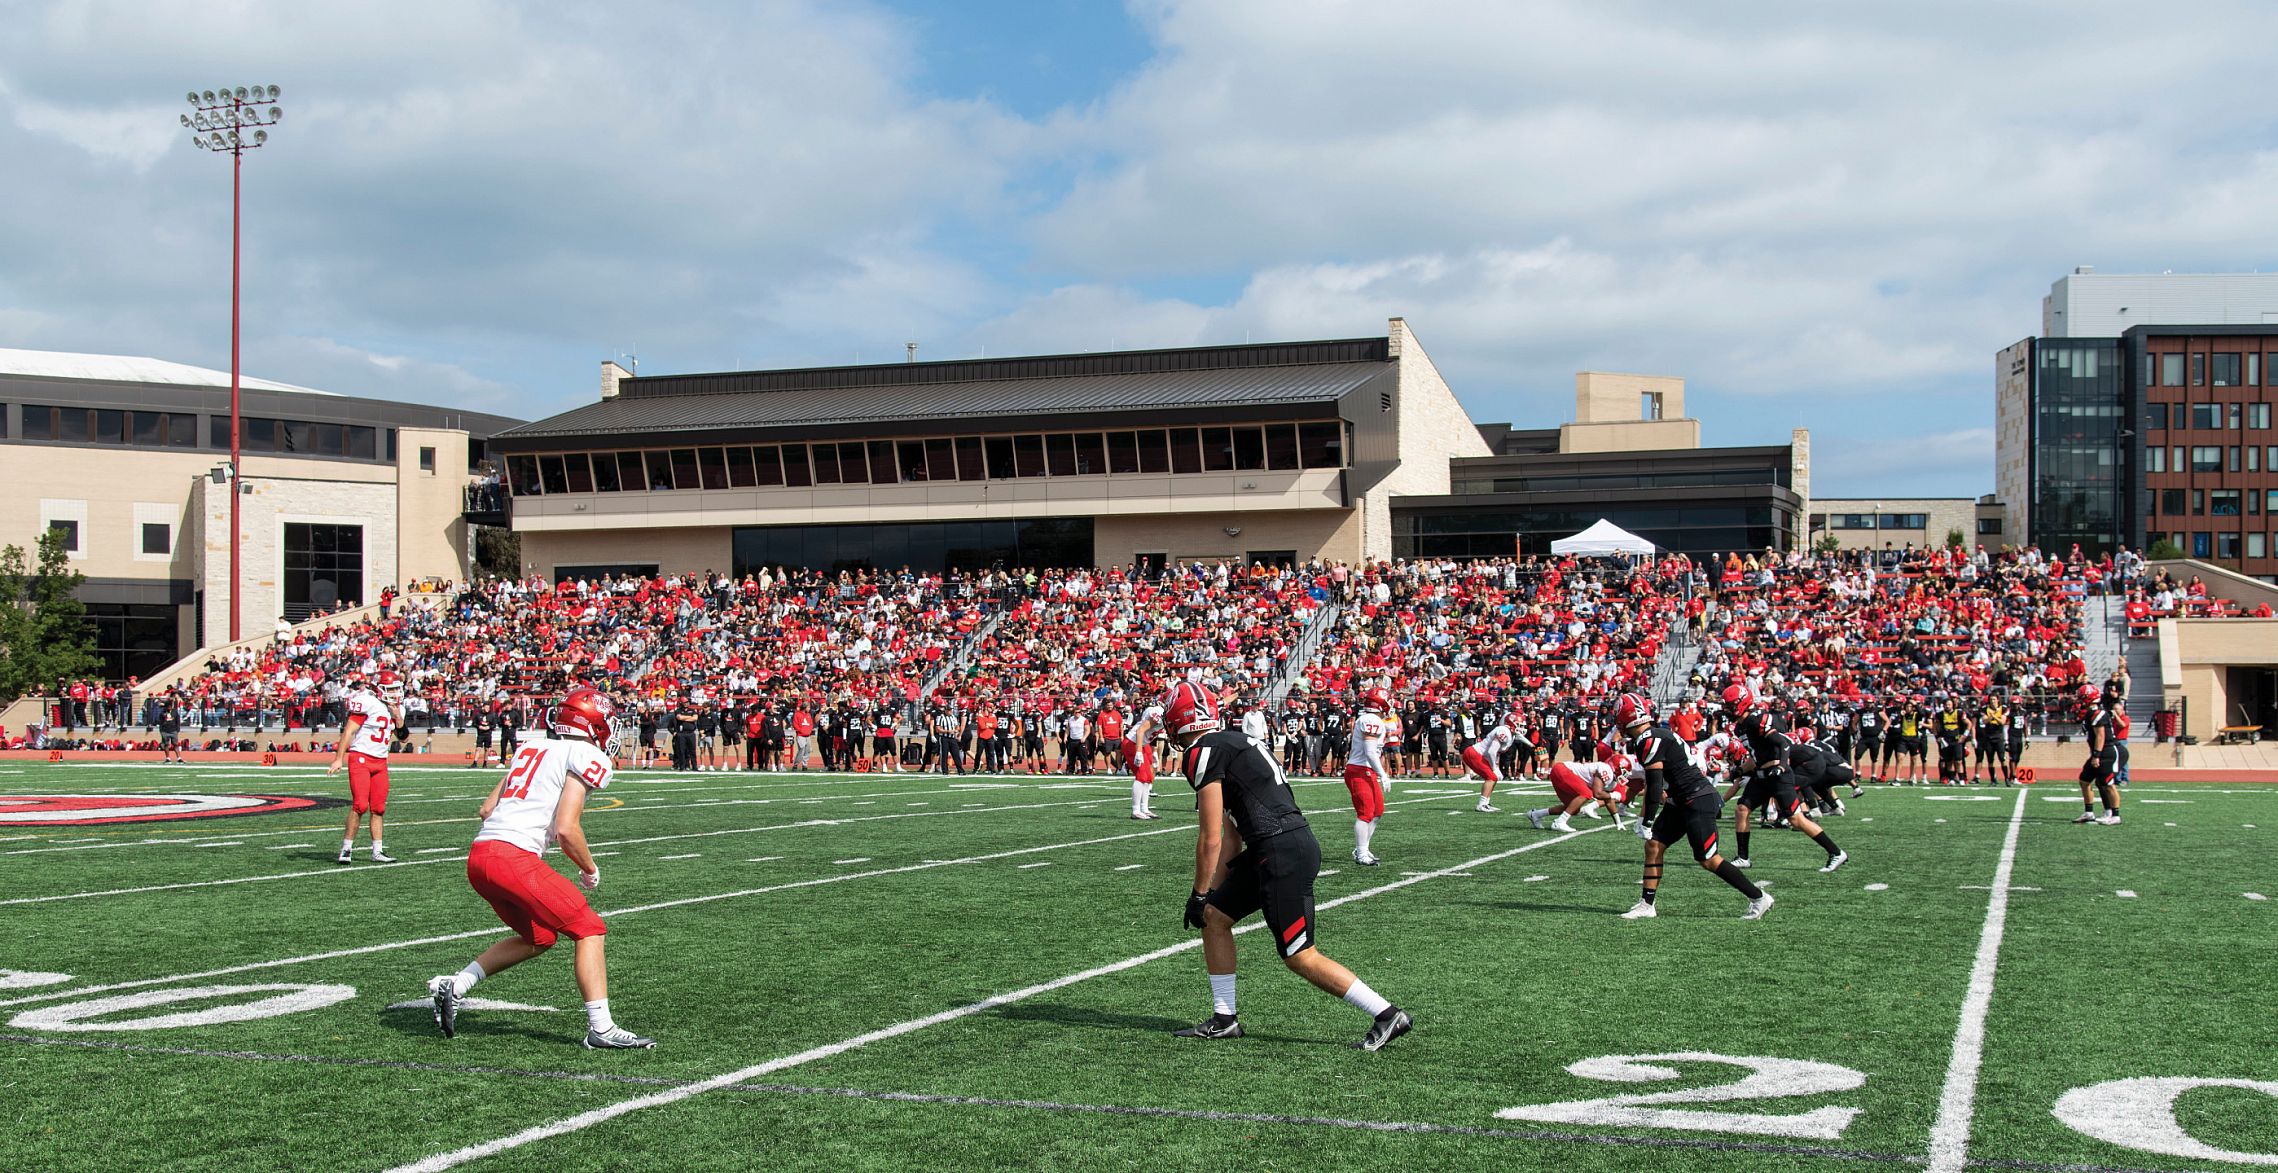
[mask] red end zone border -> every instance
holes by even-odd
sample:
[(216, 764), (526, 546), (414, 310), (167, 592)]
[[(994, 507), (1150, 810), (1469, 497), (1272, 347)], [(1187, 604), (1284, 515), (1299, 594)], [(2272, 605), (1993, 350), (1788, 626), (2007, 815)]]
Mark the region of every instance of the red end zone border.
[(0, 795), (0, 827), (85, 827), (117, 824), (266, 814), (341, 805), (343, 800), (335, 798), (233, 794), (122, 795), (56, 794), (52, 795)]

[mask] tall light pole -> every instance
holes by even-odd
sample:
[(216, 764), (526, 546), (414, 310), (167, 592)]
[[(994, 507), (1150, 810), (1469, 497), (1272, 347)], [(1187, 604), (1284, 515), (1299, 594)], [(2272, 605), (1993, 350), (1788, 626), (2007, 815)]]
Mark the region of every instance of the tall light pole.
[(272, 85), (189, 92), (186, 100), (196, 113), (181, 115), (181, 125), (192, 130), (194, 147), (232, 156), (232, 250), (230, 442), (230, 597), (229, 638), (232, 643), (241, 638), (241, 495), (240, 333), (241, 315), (241, 182), (243, 153), (266, 144), (269, 127), (281, 121), (280, 88)]

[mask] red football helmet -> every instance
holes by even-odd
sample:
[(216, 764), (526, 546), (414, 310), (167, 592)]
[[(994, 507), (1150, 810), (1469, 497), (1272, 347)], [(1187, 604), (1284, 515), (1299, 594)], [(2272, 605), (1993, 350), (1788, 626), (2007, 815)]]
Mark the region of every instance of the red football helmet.
[(1727, 687), (1721, 695), (1723, 703), (1730, 716), (1736, 719), (1746, 714), (1755, 704), (1757, 699), (1754, 693), (1744, 684), (1734, 684)]
[(380, 670), (374, 678), (374, 691), (384, 700), (392, 704), (400, 702), (404, 695), (404, 685), (399, 675), (391, 670)]
[(1516, 710), (1505, 712), (1502, 723), (1514, 731), (1518, 731), (1521, 726), (1521, 714)]
[(1391, 700), (1386, 690), (1381, 687), (1371, 687), (1362, 694), (1362, 707), (1366, 710), (1382, 713), (1391, 711)]
[(598, 745), (607, 745), (615, 739), (614, 719), (615, 709), (613, 702), (604, 694), (594, 689), (581, 687), (570, 691), (551, 715), (549, 725), (553, 733), (584, 738)]
[(1615, 722), (1620, 728), (1627, 729), (1648, 723), (1653, 719), (1653, 708), (1649, 699), (1642, 694), (1634, 692), (1625, 692), (1620, 695), (1615, 708)]
[(1192, 682), (1182, 681), (1173, 685), (1160, 704), (1164, 712), (1164, 728), (1172, 736), (1215, 731), (1224, 728), (1216, 699), (1207, 688)]
[(1611, 741), (1603, 741), (1596, 744), (1594, 754), (1594, 760), (1605, 762), (1612, 762), (1621, 756), (1619, 751)]

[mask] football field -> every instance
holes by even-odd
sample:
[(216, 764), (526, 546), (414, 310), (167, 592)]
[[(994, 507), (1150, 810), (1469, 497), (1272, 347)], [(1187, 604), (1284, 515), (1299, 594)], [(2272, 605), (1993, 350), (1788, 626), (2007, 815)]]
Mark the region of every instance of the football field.
[[(1759, 830), (1751, 873), (1779, 902), (1762, 922), (1741, 923), (1742, 898), (1673, 850), (1655, 921), (1619, 920), (1638, 894), (1640, 841), (1599, 821), (1566, 835), (1531, 829), (1521, 814), (1546, 788), (1504, 788), (1500, 814), (1475, 814), (1468, 785), (1418, 778), (1397, 786), (1375, 842), (1383, 867), (1354, 866), (1350, 814), (1339, 782), (1293, 779), (1323, 845), (1318, 944), (1416, 1017), (1416, 1031), (1376, 1055), (1352, 1050), (1368, 1019), (1282, 970), (1262, 933), (1241, 936), (1241, 1041), (1171, 1038), (1210, 1011), (1198, 939), (1179, 924), (1193, 857), (1192, 799), (1175, 778), (1159, 788), (1160, 822), (1132, 822), (1124, 779), (627, 773), (588, 809), (617, 1021), (659, 1041), (653, 1052), (588, 1052), (566, 947), (479, 985), (453, 1040), (435, 1032), (423, 987), (505, 933), (463, 876), (475, 805), (497, 772), (398, 764), (387, 824), (395, 865), (335, 865), (346, 786), (313, 768), (0, 763), (0, 1166), (20, 1170), (751, 1169), (1223, 1169), (2196, 1170), (2278, 1165), (2278, 872), (2261, 850), (2278, 830), (2278, 786), (2138, 784), (2119, 827), (2073, 826), (2074, 788), (1874, 788), (1827, 826), (1854, 859), (1834, 875), (1800, 834)], [(314, 807), (116, 822), (234, 805), (237, 795), (321, 799)]]

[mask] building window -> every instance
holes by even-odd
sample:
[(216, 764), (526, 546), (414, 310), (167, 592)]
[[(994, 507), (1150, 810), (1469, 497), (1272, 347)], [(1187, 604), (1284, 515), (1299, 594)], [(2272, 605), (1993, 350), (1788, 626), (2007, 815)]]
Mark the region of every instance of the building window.
[(2236, 489), (2217, 489), (2209, 492), (2209, 513), (2213, 516), (2239, 516), (2241, 509), (2241, 491)]
[(2223, 452), (2220, 446), (2196, 446), (2191, 449), (2191, 472), (2220, 472)]
[(2239, 558), (2240, 535), (2232, 532), (2222, 532), (2215, 535), (2217, 558), (2234, 559)]
[(2211, 556), (2211, 534), (2204, 532), (2196, 532), (2191, 535), (2191, 541), (2192, 557), (2206, 558)]
[(2261, 491), (2251, 490), (2244, 490), (2244, 498), (2247, 515), (2257, 515), (2260, 511), (2259, 507), (2263, 498)]
[(2237, 403), (2227, 404), (2228, 429), (2237, 431), (2241, 426), (2241, 405)]
[(2261, 452), (2260, 446), (2247, 446), (2245, 450), (2245, 472), (2259, 472), (2258, 463)]
[(1829, 516), (1829, 528), (1836, 530), (1872, 530), (1877, 528), (1876, 516), (1872, 514), (1848, 513), (1838, 513)]
[(1927, 530), (1927, 513), (1893, 513), (1881, 515), (1881, 528), (1885, 530)]
[(1977, 533), (1982, 536), (1997, 536), (2003, 533), (2003, 522), (2001, 518), (1995, 517), (1977, 518)]
[(419, 448), (418, 467), (421, 472), (433, 473), (436, 471), (436, 448), (429, 446), (423, 446)]
[(2230, 446), (2227, 450), (2227, 470), (2231, 472), (2239, 472), (2241, 467), (2241, 450), (2239, 446)]
[(304, 621), (317, 611), (361, 605), (363, 582), (363, 526), (288, 522), (284, 527), (284, 617), (293, 622)]
[[(2183, 516), (2186, 508), (2185, 489), (2162, 489), (2161, 493), (2160, 514), (2167, 516)], [(2278, 490), (2273, 490), (2273, 494), (2278, 494)]]
[(2263, 357), (2263, 374), (2268, 385), (2278, 386), (2278, 352), (2268, 352)]
[(171, 525), (164, 523), (143, 523), (140, 528), (141, 540), (141, 553), (148, 555), (167, 555), (171, 553)]
[(2261, 558), (2265, 556), (2265, 534), (2259, 530), (2245, 535), (2245, 556), (2249, 558)]
[(2179, 353), (2159, 355), (2160, 365), (2160, 386), (2179, 387), (2184, 385), (2184, 356)]
[(2190, 385), (2194, 387), (2206, 386), (2206, 355), (2195, 353), (2189, 355), (2190, 375)]
[(50, 520), (47, 527), (49, 531), (60, 535), (62, 549), (68, 553), (77, 553), (81, 551), (80, 536), (80, 523), (76, 520), (59, 520)]
[(2221, 426), (2221, 405), (2201, 403), (2191, 405), (2192, 428), (2202, 430), (2219, 430)]
[(2172, 458), (2170, 464), (2170, 471), (2180, 473), (2187, 471), (2188, 465), (2185, 456), (2185, 448), (2177, 446), (2172, 449)]
[(2259, 382), (2258, 361), (2261, 356), (2257, 353), (2249, 353), (2244, 356), (2244, 373), (2242, 385), (2249, 386), (2256, 386)]
[(2161, 402), (2154, 402), (2146, 404), (2145, 427), (2151, 430), (2165, 430), (2168, 425), (2168, 404)]
[(2242, 369), (2241, 356), (2236, 353), (2217, 353), (2212, 355), (2211, 372), (2213, 386), (2219, 387), (2240, 386)]
[(2268, 429), (2270, 425), (2270, 405), (2266, 403), (2256, 403), (2246, 405), (2246, 420), (2248, 428), (2261, 429)]
[(2166, 451), (2164, 447), (2158, 446), (2148, 447), (2146, 454), (2147, 472), (2154, 473), (2163, 473), (2167, 471), (2166, 464)]

